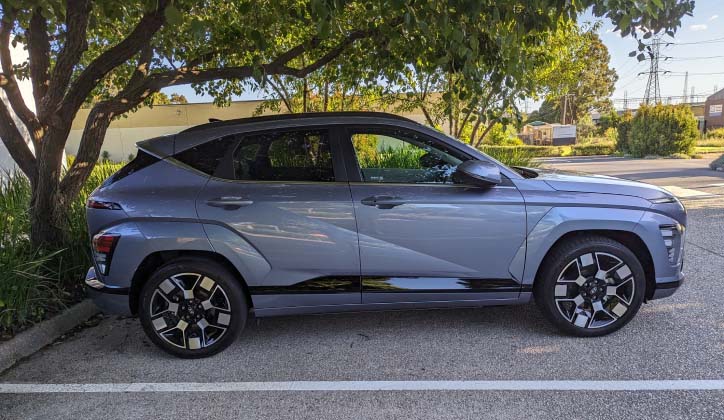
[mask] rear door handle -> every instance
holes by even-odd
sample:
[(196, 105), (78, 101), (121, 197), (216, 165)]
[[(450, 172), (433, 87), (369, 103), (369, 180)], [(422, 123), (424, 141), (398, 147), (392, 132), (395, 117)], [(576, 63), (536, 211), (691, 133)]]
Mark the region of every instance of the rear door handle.
[(373, 196), (362, 199), (361, 202), (363, 205), (374, 206), (380, 209), (389, 209), (405, 204), (405, 201), (399, 197), (389, 196)]
[(245, 199), (241, 197), (220, 197), (212, 199), (206, 201), (206, 204), (212, 207), (222, 208), (226, 210), (232, 210), (251, 205), (254, 202), (251, 200)]

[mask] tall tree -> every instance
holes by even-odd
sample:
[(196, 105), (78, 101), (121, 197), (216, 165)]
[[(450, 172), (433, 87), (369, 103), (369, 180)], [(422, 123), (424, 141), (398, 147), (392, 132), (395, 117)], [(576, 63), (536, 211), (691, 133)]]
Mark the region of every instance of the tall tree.
[(609, 98), (613, 93), (618, 76), (613, 68), (609, 68), (610, 56), (607, 48), (602, 42), (597, 33), (600, 23), (598, 23), (583, 29), (570, 38), (569, 44), (559, 50), (568, 67), (568, 71), (556, 72), (548, 75), (546, 83), (550, 88), (545, 100), (553, 107), (556, 122), (576, 124), (581, 117), (593, 110), (597, 110), (603, 113), (611, 110), (611, 102)]
[[(62, 243), (64, 236), (65, 214), (72, 197), (77, 195), (97, 160), (106, 131), (112, 119), (132, 109), (163, 88), (187, 84), (223, 100), (276, 76), (302, 77), (333, 64), (370, 82), (414, 64), (458, 75), (474, 93), (482, 93), (482, 85), (492, 71), (513, 88), (526, 89), (526, 79), (531, 63), (518, 47), (538, 44), (547, 33), (592, 6), (593, 15), (609, 17), (625, 35), (642, 31), (673, 31), (680, 26), (680, 17), (693, 11), (694, 0), (532, 0), (523, 3), (518, 0), (460, 0), (432, 2), (389, 0), (360, 1), (342, 0), (253, 0), (231, 2), (219, 0), (96, 0), (0, 0), (2, 19), (0, 26), (0, 84), (7, 94), (11, 108), (30, 132), (35, 154), (27, 147), (6, 105), (0, 106), (0, 137), (18, 165), (28, 177), (32, 186), (31, 235), (36, 245)], [(62, 154), (73, 120), (82, 105), (92, 103), (76, 158), (67, 172), (62, 171)], [(37, 112), (30, 112), (19, 93), (18, 80), (30, 78)], [(29, 57), (26, 63), (13, 63), (8, 48), (15, 41), (27, 46)]]

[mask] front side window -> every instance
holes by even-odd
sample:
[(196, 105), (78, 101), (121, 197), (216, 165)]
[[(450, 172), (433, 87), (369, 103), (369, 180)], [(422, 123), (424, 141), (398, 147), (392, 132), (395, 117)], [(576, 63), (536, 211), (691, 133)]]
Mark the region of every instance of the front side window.
[(234, 178), (240, 180), (331, 182), (335, 180), (332, 162), (332, 156), (329, 144), (329, 133), (325, 130), (300, 130), (294, 131), (243, 135), (233, 155), (233, 166)]
[(459, 153), (416, 133), (403, 130), (385, 129), (370, 131), (354, 130), (351, 137), (361, 173), (363, 182), (379, 183), (436, 184), (453, 183), (452, 176), (457, 166), (467, 158)]

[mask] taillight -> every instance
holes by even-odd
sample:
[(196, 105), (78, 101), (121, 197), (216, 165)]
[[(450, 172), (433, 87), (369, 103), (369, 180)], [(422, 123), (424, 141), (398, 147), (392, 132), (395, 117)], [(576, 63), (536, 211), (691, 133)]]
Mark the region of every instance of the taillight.
[(102, 275), (107, 275), (109, 271), (110, 267), (111, 258), (120, 236), (117, 234), (113, 234), (99, 233), (93, 237), (92, 242), (93, 254), (96, 265)]
[(88, 199), (87, 204), (88, 208), (98, 209), (115, 210), (121, 210), (121, 206), (114, 202), (99, 201)]

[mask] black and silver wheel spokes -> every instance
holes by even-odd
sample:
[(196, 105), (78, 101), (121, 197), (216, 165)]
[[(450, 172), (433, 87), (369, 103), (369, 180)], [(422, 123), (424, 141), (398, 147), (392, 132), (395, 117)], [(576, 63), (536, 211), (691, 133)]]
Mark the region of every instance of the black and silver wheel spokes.
[(635, 291), (634, 277), (630, 268), (619, 258), (611, 254), (600, 252), (592, 252), (580, 256), (573, 260), (563, 269), (556, 282), (555, 289), (555, 302), (560, 313), (571, 323), (582, 328), (600, 328), (612, 324), (625, 314), (631, 304)]
[(161, 282), (152, 295), (149, 311), (152, 324), (157, 334), (167, 342), (177, 347), (194, 350), (210, 346), (219, 340), (226, 332), (231, 321), (231, 308), (228, 297), (222, 287), (211, 278), (197, 273), (180, 273), (172, 276)]

